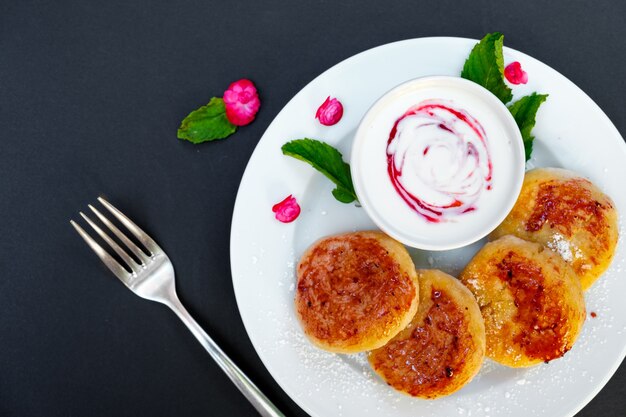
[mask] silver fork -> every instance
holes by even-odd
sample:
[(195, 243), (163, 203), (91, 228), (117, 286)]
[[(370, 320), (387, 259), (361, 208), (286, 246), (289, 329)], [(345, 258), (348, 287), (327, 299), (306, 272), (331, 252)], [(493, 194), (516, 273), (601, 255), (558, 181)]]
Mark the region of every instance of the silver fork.
[[(148, 251), (147, 254), (136, 245), (106, 217), (101, 212), (91, 205), (89, 207), (102, 223), (126, 246), (126, 250), (121, 247), (101, 228), (82, 212), (79, 213), (94, 230), (115, 252), (124, 261), (126, 268), (122, 265), (97, 243), (82, 227), (71, 219), (70, 223), (106, 266), (133, 292), (143, 298), (164, 304), (174, 311), (220, 367), (260, 414), (265, 417), (285, 417), (203, 330), (181, 303), (176, 293), (174, 267), (166, 254), (151, 238), (126, 216), (100, 196), (100, 203), (135, 236)], [(128, 250), (140, 261), (138, 262), (129, 255)]]

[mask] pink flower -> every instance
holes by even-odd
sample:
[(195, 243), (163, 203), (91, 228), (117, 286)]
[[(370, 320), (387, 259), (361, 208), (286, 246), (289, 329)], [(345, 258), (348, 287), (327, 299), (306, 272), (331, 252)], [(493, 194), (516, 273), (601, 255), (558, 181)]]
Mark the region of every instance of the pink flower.
[(275, 214), (276, 219), (284, 223), (289, 223), (295, 220), (299, 216), (301, 209), (295, 198), (291, 195), (290, 195), (282, 201), (276, 204), (272, 208), (272, 210)]
[(330, 95), (318, 109), (316, 113), (316, 117), (322, 125), (329, 126), (333, 125), (339, 122), (342, 117), (343, 113), (343, 107), (340, 101), (335, 98), (331, 99)]
[(509, 64), (505, 69), (504, 74), (507, 80), (512, 84), (518, 85), (519, 84), (526, 84), (528, 81), (528, 75), (522, 68), (519, 62), (516, 61)]
[(247, 79), (242, 79), (232, 83), (224, 93), (223, 99), (225, 104), (226, 116), (231, 123), (238, 126), (243, 126), (252, 122), (260, 106), (260, 101), (257, 93), (257, 89), (251, 81)]

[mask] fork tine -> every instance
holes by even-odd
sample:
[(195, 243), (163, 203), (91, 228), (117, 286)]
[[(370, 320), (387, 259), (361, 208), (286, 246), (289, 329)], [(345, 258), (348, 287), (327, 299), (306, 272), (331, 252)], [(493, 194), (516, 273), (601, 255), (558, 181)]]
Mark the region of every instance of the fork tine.
[(134, 273), (138, 273), (141, 269), (141, 265), (140, 265), (125, 251), (96, 224), (87, 216), (82, 212), (79, 213), (83, 218), (92, 228), (123, 260), (127, 265)]
[(124, 268), (95, 241), (91, 237), (82, 227), (72, 220), (70, 220), (70, 223), (79, 234), (105, 265), (126, 285), (128, 286), (128, 282), (131, 274)]
[(145, 253), (145, 252), (138, 247), (105, 216), (98, 210), (90, 204), (88, 206), (104, 225), (110, 229), (110, 231), (114, 233), (140, 260), (145, 265), (151, 259)]
[(98, 197), (98, 201), (126, 227), (153, 255), (162, 251), (155, 241), (133, 222), (120, 211), (102, 197)]

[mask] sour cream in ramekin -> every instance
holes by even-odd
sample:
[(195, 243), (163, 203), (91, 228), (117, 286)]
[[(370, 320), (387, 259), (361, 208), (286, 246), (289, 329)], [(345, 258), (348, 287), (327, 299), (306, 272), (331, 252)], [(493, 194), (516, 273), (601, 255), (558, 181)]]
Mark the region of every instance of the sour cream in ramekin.
[(485, 236), (504, 219), (513, 206), (520, 191), (524, 175), (525, 157), (521, 134), (510, 112), (493, 94), (477, 84), (460, 78), (439, 76), (415, 79), (390, 90), (374, 104), (363, 118), (357, 131), (352, 149), (351, 168), (354, 185), (361, 204), (373, 221), (386, 233), (409, 246), (431, 250), (447, 250), (467, 245)]

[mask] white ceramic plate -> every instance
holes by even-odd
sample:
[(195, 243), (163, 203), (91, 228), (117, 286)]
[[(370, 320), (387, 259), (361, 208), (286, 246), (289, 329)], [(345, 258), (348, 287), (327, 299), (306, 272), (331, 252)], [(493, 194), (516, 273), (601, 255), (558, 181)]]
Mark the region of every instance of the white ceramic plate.
[[(241, 183), (234, 211), (231, 240), (231, 260), (234, 288), (241, 316), (254, 347), (271, 374), (290, 397), (312, 416), (418, 416), (572, 416), (593, 398), (615, 371), (626, 354), (626, 281), (620, 274), (626, 267), (626, 251), (621, 238), (611, 269), (586, 293), (587, 310), (597, 314), (597, 318), (588, 317), (580, 339), (564, 358), (528, 369), (509, 369), (488, 361), (475, 379), (460, 391), (448, 397), (432, 401), (414, 399), (395, 392), (370, 371), (364, 356), (331, 354), (313, 347), (305, 338), (296, 319), (293, 305), (296, 262), (304, 249), (317, 239), (328, 234), (374, 228), (373, 224), (362, 209), (334, 201), (331, 183), (305, 163), (282, 155), (280, 146), (289, 140), (306, 137), (324, 140), (340, 149), (347, 161), (355, 130), (361, 118), (373, 102), (392, 87), (413, 78), (430, 75), (457, 75), (476, 40), (453, 38), (424, 38), (397, 42), (372, 49), (341, 62), (318, 77), (299, 92), (278, 115), (262, 137), (249, 162)], [(535, 131), (535, 149), (529, 166), (554, 166), (568, 168), (587, 176), (613, 198), (620, 214), (626, 216), (626, 197), (622, 183), (626, 175), (626, 145), (616, 129), (596, 104), (570, 81), (546, 65), (522, 53), (505, 48), (505, 62), (520, 61), (529, 75), (529, 84), (512, 88), (516, 97), (535, 91), (551, 94), (540, 110)], [(417, 266), (438, 268), (456, 275), (480, 246), (480, 242), (465, 248), (444, 252), (411, 251)], [(315, 111), (328, 95), (338, 97), (344, 104), (345, 114), (336, 126), (324, 127), (314, 119)], [(296, 195), (303, 212), (293, 224), (282, 224), (274, 219), (271, 206), (291, 194)], [(624, 236), (624, 227), (620, 222), (620, 235)]]

